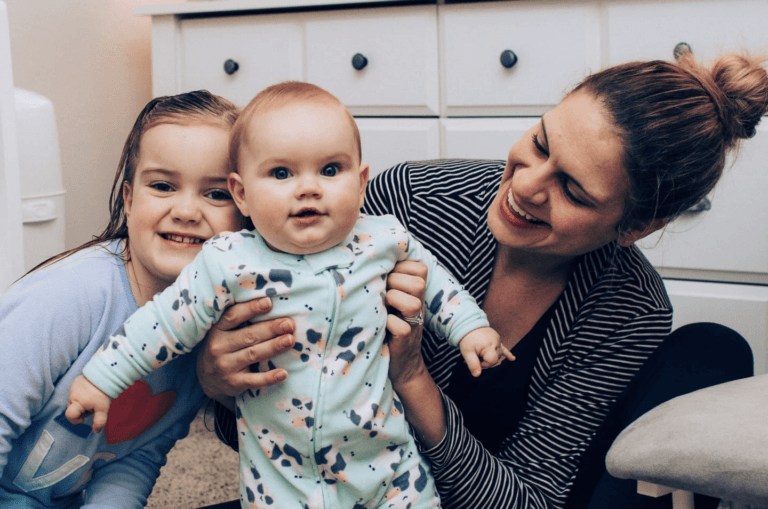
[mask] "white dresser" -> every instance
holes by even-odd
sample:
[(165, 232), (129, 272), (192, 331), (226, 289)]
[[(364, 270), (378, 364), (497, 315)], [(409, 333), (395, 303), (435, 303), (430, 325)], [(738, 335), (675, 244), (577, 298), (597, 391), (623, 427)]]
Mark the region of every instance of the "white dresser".
[[(701, 60), (708, 60), (723, 50), (768, 50), (768, 0), (572, 0), (475, 2), (469, 3), (331, 0), (213, 0), (137, 7), (135, 14), (152, 16), (153, 94), (162, 95), (204, 88), (244, 105), (263, 87), (286, 79), (314, 82), (338, 96), (358, 119), (365, 158), (375, 173), (401, 161), (446, 157), (503, 159), (513, 143), (585, 75), (604, 66), (636, 59), (672, 59), (675, 46), (685, 42)], [(757, 374), (768, 370), (768, 122), (744, 145), (738, 160), (711, 197), (711, 210), (685, 216), (670, 226), (662, 237), (642, 241), (648, 256), (664, 276), (675, 308), (675, 327), (695, 321), (715, 321), (742, 332), (753, 348)]]

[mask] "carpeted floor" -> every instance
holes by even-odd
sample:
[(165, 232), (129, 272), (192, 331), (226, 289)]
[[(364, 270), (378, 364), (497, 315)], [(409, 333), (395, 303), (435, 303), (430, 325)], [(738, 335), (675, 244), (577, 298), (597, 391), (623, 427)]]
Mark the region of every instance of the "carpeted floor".
[(153, 491), (148, 500), (147, 509), (161, 509), (168, 508), (181, 509), (196, 508), (233, 500), (239, 498), (238, 454), (220, 442), (213, 431), (213, 417), (211, 413), (206, 417), (204, 407), (193, 422), (188, 436), (177, 443), (168, 456), (168, 462), (163, 468)]

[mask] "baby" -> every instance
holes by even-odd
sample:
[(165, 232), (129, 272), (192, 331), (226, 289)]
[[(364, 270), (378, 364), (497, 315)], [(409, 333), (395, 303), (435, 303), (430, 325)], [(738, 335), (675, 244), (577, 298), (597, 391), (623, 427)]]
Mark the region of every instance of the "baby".
[(242, 214), (251, 218), (256, 230), (213, 236), (173, 285), (131, 316), (84, 368), (84, 376), (73, 382), (67, 416), (73, 422), (82, 422), (86, 414), (94, 411), (93, 430), (103, 428), (110, 402), (137, 379), (197, 345), (230, 304), (269, 295), (274, 306), (268, 317), (291, 316), (296, 321), (295, 348), (253, 368), (262, 371), (283, 366), (290, 376), (280, 384), (241, 394), (237, 399), (242, 505), (248, 507), (438, 507), (440, 503), (426, 462), (420, 455), (388, 377), (389, 356), (385, 339), (387, 311), (384, 302), (386, 278), (397, 262), (407, 259), (419, 260), (429, 266), (424, 323), (459, 348), (474, 375), (510, 356), (475, 302), (393, 216), (365, 216), (360, 214), (369, 173), (368, 165), (361, 163), (360, 135), (353, 117), (337, 98), (316, 86), (294, 81), (271, 86), (257, 95), (243, 111), (233, 130), (229, 149), (234, 171), (229, 177), (229, 189)]

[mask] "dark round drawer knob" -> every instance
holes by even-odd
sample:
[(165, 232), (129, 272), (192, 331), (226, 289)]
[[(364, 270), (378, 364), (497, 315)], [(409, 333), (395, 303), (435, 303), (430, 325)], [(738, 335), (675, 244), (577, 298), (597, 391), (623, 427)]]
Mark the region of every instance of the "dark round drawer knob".
[(235, 61), (231, 59), (227, 59), (224, 63), (224, 71), (229, 75), (233, 75), (239, 68), (239, 64)]
[(367, 66), (368, 60), (365, 56), (360, 53), (356, 53), (352, 58), (352, 65), (356, 70), (360, 71)]
[(511, 50), (507, 49), (502, 52), (500, 56), (500, 61), (503, 67), (509, 69), (513, 67), (517, 63), (518, 59), (517, 55)]
[(674, 59), (677, 60), (684, 54), (687, 53), (692, 53), (692, 49), (688, 43), (684, 42), (680, 42), (674, 47), (673, 52)]

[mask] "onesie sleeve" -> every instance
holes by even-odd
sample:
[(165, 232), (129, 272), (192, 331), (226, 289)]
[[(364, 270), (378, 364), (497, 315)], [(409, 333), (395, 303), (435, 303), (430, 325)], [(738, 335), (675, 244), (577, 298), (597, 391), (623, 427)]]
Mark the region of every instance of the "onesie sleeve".
[(91, 338), (92, 327), (93, 303), (78, 277), (65, 270), (58, 270), (55, 277), (41, 277), (41, 273), (27, 276), (15, 284), (0, 300), (0, 367), (0, 377), (4, 386), (13, 385), (13, 390), (0, 390), (0, 476), (5, 468), (14, 440), (23, 434), (30, 425), (33, 418), (53, 395), (56, 383), (70, 368)]
[(428, 268), (428, 272), (425, 299), (426, 308), (425, 325), (440, 337), (448, 340), (451, 345), (456, 346), (465, 335), (478, 328), (490, 326), (487, 318), (474, 299), (449, 273), (421, 243), (403, 229), (403, 233), (407, 239), (408, 246), (405, 259), (418, 261), (425, 264)]
[(182, 354), (188, 353), (198, 344), (232, 301), (231, 294), (225, 283), (217, 248), (213, 242), (219, 237), (214, 237), (204, 245), (203, 249), (191, 263), (183, 269), (176, 281), (129, 317), (117, 331), (91, 359), (82, 370), (87, 379), (113, 399), (134, 382)]

